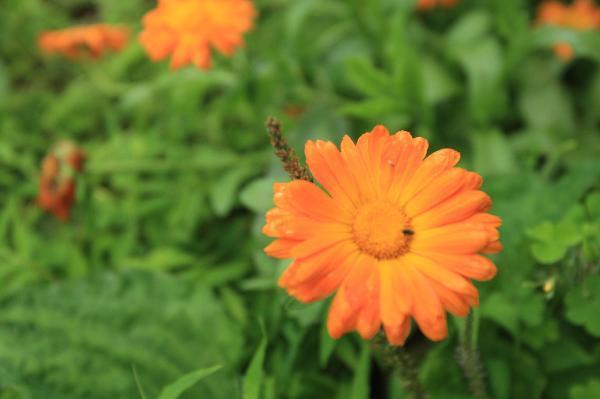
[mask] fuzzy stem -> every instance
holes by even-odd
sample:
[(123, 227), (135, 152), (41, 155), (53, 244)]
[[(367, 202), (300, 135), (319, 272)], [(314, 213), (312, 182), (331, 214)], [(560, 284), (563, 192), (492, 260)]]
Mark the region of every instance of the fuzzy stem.
[(266, 122), (267, 130), (271, 140), (271, 143), (275, 151), (275, 155), (280, 159), (283, 165), (284, 169), (292, 179), (298, 179), (312, 182), (313, 180), (307, 168), (302, 165), (293, 148), (288, 145), (287, 141), (283, 138), (281, 126), (280, 122), (275, 118), (269, 117)]
[(463, 370), (465, 376), (468, 381), (470, 392), (478, 399), (490, 399), (485, 383), (484, 372), (478, 349), (473, 341), (473, 314), (471, 313), (467, 317), (459, 345), (456, 350), (456, 357), (457, 361)]
[(380, 352), (383, 364), (397, 374), (409, 399), (428, 399), (429, 395), (425, 391), (419, 380), (418, 376), (419, 372), (413, 357), (403, 346), (392, 346), (388, 344), (384, 334), (379, 333), (373, 341), (373, 347)]

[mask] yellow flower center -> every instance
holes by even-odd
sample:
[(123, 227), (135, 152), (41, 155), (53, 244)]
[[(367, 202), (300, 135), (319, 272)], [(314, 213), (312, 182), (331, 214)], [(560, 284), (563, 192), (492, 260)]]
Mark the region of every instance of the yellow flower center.
[(389, 259), (398, 257), (408, 251), (408, 246), (412, 236), (413, 232), (410, 227), (409, 219), (402, 210), (386, 202), (379, 201), (370, 203), (360, 208), (353, 223), (353, 232), (354, 240), (360, 250), (378, 259)]

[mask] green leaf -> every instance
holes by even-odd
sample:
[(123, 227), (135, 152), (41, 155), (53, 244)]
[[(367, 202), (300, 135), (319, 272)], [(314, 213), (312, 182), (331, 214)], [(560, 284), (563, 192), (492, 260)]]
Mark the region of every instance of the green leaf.
[(479, 11), (474, 11), (464, 15), (457, 23), (455, 23), (447, 34), (447, 44), (451, 50), (457, 50), (462, 48), (466, 45), (468, 45), (481, 39), (481, 37), (488, 33), (492, 26), (492, 21), (487, 13)]
[(157, 247), (144, 257), (135, 257), (127, 258), (124, 262), (125, 266), (129, 268), (162, 271), (167, 271), (177, 267), (192, 265), (197, 261), (194, 256), (176, 247)]
[(590, 216), (590, 220), (600, 223), (600, 192), (595, 192), (587, 196), (585, 203), (586, 203), (586, 208)]
[(370, 391), (369, 379), (370, 367), (370, 351), (367, 343), (363, 342), (359, 361), (355, 369), (355, 372), (352, 384), (352, 390), (350, 399), (369, 399)]
[(569, 291), (565, 299), (566, 309), (566, 318), (576, 325), (580, 325), (584, 327), (588, 333), (596, 337), (600, 337), (600, 310), (600, 276), (593, 276), (586, 279), (581, 285)]
[(385, 97), (376, 97), (354, 102), (350, 102), (343, 105), (339, 110), (346, 115), (370, 119), (376, 116), (383, 117), (395, 112), (397, 112), (405, 110), (401, 107), (401, 103)]
[(575, 341), (567, 337), (563, 337), (560, 341), (549, 345), (545, 346), (541, 353), (545, 370), (550, 373), (556, 374), (561, 373), (574, 368), (593, 364), (595, 358), (585, 350)]
[(506, 137), (501, 132), (494, 130), (489, 131), (485, 131), (472, 135), (472, 144), (475, 155), (474, 160), (474, 166), (477, 171), (484, 175), (494, 175), (514, 173), (517, 169), (517, 164), (514, 152)]
[(458, 83), (450, 74), (447, 69), (439, 61), (429, 57), (425, 57), (422, 61), (422, 76), (424, 95), (426, 102), (430, 105), (435, 105), (454, 96), (460, 92), (460, 86)]
[(552, 264), (557, 262), (563, 258), (566, 255), (568, 248), (567, 246), (558, 244), (555, 242), (545, 242), (541, 243), (535, 243), (531, 245), (531, 251), (536, 260), (544, 264)]
[(240, 199), (243, 205), (249, 209), (257, 213), (264, 213), (273, 206), (273, 187), (274, 179), (270, 177), (265, 177), (254, 180), (244, 187), (240, 195)]
[(137, 372), (137, 368), (133, 364), (132, 369), (136, 386), (140, 395), (141, 399), (147, 399), (147, 395), (146, 395), (140, 380)]
[(488, 373), (488, 377), (490, 384), (490, 388), (493, 393), (493, 397), (497, 399), (510, 399), (510, 363), (504, 359), (492, 358), (486, 364)]
[(346, 64), (346, 73), (347, 77), (353, 86), (365, 96), (381, 97), (390, 94), (393, 89), (393, 86), (390, 77), (373, 66), (369, 61), (362, 58), (350, 58)]
[(513, 304), (504, 296), (497, 291), (485, 299), (481, 307), (481, 313), (482, 317), (486, 317), (495, 321), (504, 327), (513, 334), (516, 334), (518, 330), (518, 313)]
[(573, 387), (570, 391), (570, 399), (585, 399), (600, 398), (600, 380), (596, 379), (592, 379), (588, 383), (584, 385), (580, 385)]
[(267, 340), (265, 336), (261, 341), (252, 359), (244, 377), (243, 388), (243, 399), (259, 399), (261, 386), (263, 382), (264, 373), (263, 368), (263, 364), (266, 352), (267, 344)]
[(217, 216), (223, 217), (229, 213), (235, 204), (237, 197), (237, 191), (244, 180), (256, 172), (252, 167), (245, 166), (245, 167), (227, 171), (219, 178), (218, 182), (213, 183), (210, 192), (210, 197), (211, 205)]
[(326, 323), (322, 323), (321, 329), (319, 349), (319, 363), (321, 367), (326, 367), (329, 360), (337, 343), (337, 341), (331, 338), (327, 329)]
[(202, 369), (186, 374), (171, 384), (164, 388), (158, 398), (159, 399), (175, 399), (179, 398), (181, 394), (203, 379), (213, 374), (222, 368), (221, 364), (211, 367)]

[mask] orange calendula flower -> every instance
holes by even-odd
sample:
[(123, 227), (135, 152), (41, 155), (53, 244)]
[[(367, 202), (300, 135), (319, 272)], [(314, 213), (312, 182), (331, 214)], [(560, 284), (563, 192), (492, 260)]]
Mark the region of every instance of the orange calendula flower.
[(123, 49), (128, 42), (129, 32), (128, 28), (101, 24), (90, 25), (75, 27), (59, 30), (43, 32), (39, 35), (38, 42), (40, 49), (45, 52), (51, 54), (55, 53), (64, 55), (72, 59), (89, 57), (98, 58), (102, 56), (109, 50), (118, 51)]
[(41, 208), (53, 214), (59, 219), (63, 221), (69, 219), (71, 209), (75, 199), (75, 178), (77, 173), (82, 171), (86, 157), (85, 153), (70, 142), (61, 142), (43, 159), (39, 186), (38, 203)]
[(455, 6), (458, 2), (458, 0), (418, 0), (417, 7), (418, 10), (423, 10), (421, 11), (430, 10), (438, 6), (441, 6), (446, 8), (450, 8)]
[(211, 46), (226, 55), (230, 55), (243, 44), (243, 34), (252, 28), (256, 10), (250, 0), (158, 0), (158, 7), (145, 14), (143, 21), (144, 29), (140, 36), (140, 40), (152, 60), (158, 61), (172, 55), (170, 66), (173, 70), (189, 64), (193, 64), (199, 68), (206, 69), (211, 66)]
[(328, 317), (327, 326), (331, 337), (337, 338), (355, 329), (364, 339), (370, 339), (383, 327), (390, 344), (402, 345), (408, 336), (412, 317), (428, 338), (439, 341), (447, 336), (446, 310), (458, 316), (466, 316), (471, 306), (478, 305), (478, 291), (470, 280), (489, 280), (496, 274), (496, 266), (481, 254), (501, 251), (498, 229), (502, 220), (486, 212), (491, 208), (491, 199), (479, 189), (483, 179), (477, 174), (455, 166), (460, 158), (459, 152), (445, 148), (426, 156), (428, 141), (403, 131), (390, 135), (386, 127), (378, 126), (361, 136), (356, 144), (346, 135), (341, 142), (341, 152), (332, 142), (308, 141), (305, 150), (308, 165), (315, 179), (321, 186), (302, 180), (275, 184), (275, 208), (268, 211), (263, 232), (268, 236), (276, 238), (264, 251), (271, 256), (284, 259), (290, 258), (294, 261), (284, 272), (279, 282), (291, 295), (303, 302), (317, 301), (335, 293)]

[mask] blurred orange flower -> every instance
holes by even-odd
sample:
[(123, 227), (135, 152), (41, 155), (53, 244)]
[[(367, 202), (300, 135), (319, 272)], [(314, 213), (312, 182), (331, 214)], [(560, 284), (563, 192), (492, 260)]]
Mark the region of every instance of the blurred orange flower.
[(455, 6), (458, 2), (458, 0), (418, 0), (417, 7), (418, 10), (430, 10), (436, 7), (437, 6), (441, 6), (446, 8), (450, 8)]
[(39, 35), (38, 44), (41, 50), (48, 54), (56, 53), (64, 55), (70, 58), (80, 58), (90, 56), (93, 58), (99, 58), (109, 50), (117, 51), (122, 50), (128, 41), (129, 37), (129, 31), (127, 28), (102, 24), (94, 24), (83, 26), (75, 27), (59, 30), (43, 32)]
[(159, 0), (157, 7), (146, 14), (143, 19), (144, 30), (140, 35), (140, 41), (153, 61), (158, 61), (172, 55), (170, 69), (177, 69), (189, 64), (193, 64), (199, 68), (206, 69), (211, 66), (211, 46), (226, 55), (230, 55), (243, 44), (243, 34), (252, 28), (256, 10), (250, 0)]
[(556, 1), (548, 1), (541, 4), (538, 10), (538, 15), (537, 20), (539, 24), (546, 24), (569, 28), (576, 30), (591, 30), (600, 27), (600, 8), (596, 6), (592, 0), (575, 0), (570, 6)]
[(85, 153), (73, 144), (69, 142), (61, 142), (46, 156), (42, 162), (42, 167), (39, 185), (38, 204), (44, 210), (53, 214), (59, 219), (64, 221), (68, 219), (75, 199), (75, 178), (77, 173), (82, 171), (86, 157)]
[(574, 51), (570, 44), (565, 42), (561, 42), (559, 43), (558, 43), (553, 46), (553, 50), (556, 56), (559, 58), (564, 61), (569, 61), (573, 59), (574, 57)]
[[(570, 6), (556, 1), (549, 1), (542, 3), (538, 9), (537, 23), (541, 25), (546, 24), (583, 31), (597, 29), (600, 25), (600, 7), (595, 6), (592, 0), (575, 0)], [(561, 59), (567, 61), (571, 60), (574, 56), (574, 51), (571, 45), (565, 41), (554, 45), (554, 53)]]
[(303, 180), (275, 184), (274, 207), (267, 214), (263, 233), (277, 239), (264, 250), (269, 256), (293, 260), (278, 282), (291, 295), (303, 302), (317, 301), (336, 293), (329, 313), (327, 326), (331, 336), (335, 338), (356, 329), (363, 338), (370, 339), (383, 327), (390, 344), (403, 345), (410, 331), (411, 318), (415, 319), (422, 332), (433, 341), (447, 337), (446, 311), (459, 316), (467, 315), (471, 306), (478, 305), (478, 291), (469, 279), (490, 280), (496, 273), (496, 265), (479, 253), (493, 253), (502, 250), (497, 229), (502, 221), (488, 212), (492, 200), (480, 190), (482, 179), (478, 174), (455, 167), (461, 155), (452, 149), (439, 150), (426, 157), (428, 141), (404, 131), (391, 135), (384, 126), (377, 126), (371, 132), (363, 134), (355, 144), (347, 135), (343, 138), (340, 151), (332, 142), (307, 142), (305, 150), (308, 166), (320, 186)]

